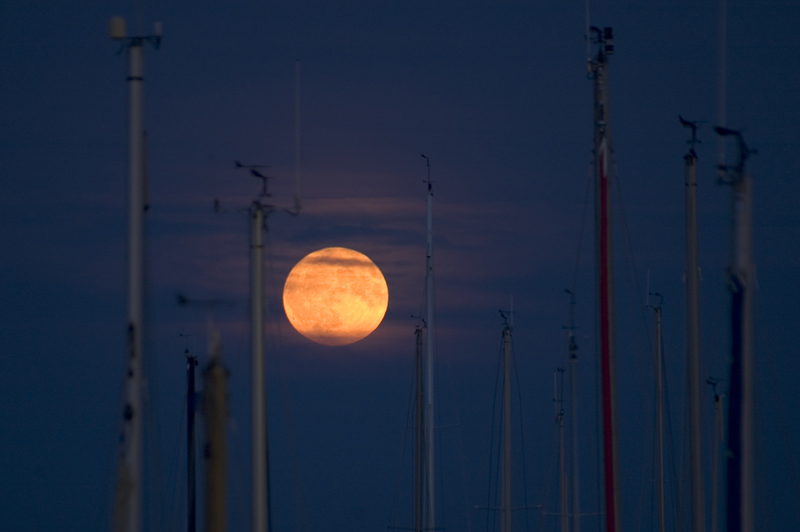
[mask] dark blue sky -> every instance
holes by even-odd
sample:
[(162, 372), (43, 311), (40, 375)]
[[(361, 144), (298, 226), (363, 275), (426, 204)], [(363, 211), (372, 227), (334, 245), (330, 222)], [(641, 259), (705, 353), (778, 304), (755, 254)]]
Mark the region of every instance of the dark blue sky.
[[(152, 210), (148, 216), (148, 521), (153, 529), (184, 527), (184, 347), (205, 355), (204, 313), (175, 305), (175, 292), (232, 300), (219, 315), (230, 373), (230, 529), (249, 529), (250, 386), (247, 329), (247, 222), (243, 213), (258, 185), (233, 167), (233, 160), (271, 165), (276, 200), (291, 203), (294, 184), (294, 61), (302, 61), (302, 216), (270, 219), (272, 265), (268, 278), (272, 312), (267, 362), (276, 531), (385, 530), (386, 525), (410, 526), (410, 463), (401, 457), (413, 362), (413, 330), (424, 289), (424, 153), (430, 157), (435, 190), (436, 268), (444, 528), (483, 531), (489, 478), (492, 402), (502, 322), (497, 313), (513, 295), (528, 499), (531, 529), (554, 528), (557, 495), (551, 374), (565, 359), (566, 287), (576, 290), (581, 364), (582, 507), (588, 514), (598, 511), (591, 205), (582, 224), (591, 156), (593, 87), (586, 77), (583, 2), (352, 2), (140, 2), (139, 11), (132, 2), (5, 2), (0, 19), (0, 247), (0, 531), (109, 529), (125, 346), (126, 196), (126, 58), (106, 36), (109, 16), (125, 15), (131, 33), (161, 19), (166, 37), (160, 50), (145, 50), (145, 110), (149, 141)], [(619, 384), (624, 527), (650, 528), (652, 510), (653, 372), (649, 343), (652, 313), (642, 307), (648, 269), (651, 289), (664, 294), (665, 341), (678, 486), (686, 487), (684, 403), (683, 162), (687, 137), (676, 116), (708, 121), (700, 130), (699, 192), (703, 375), (727, 376), (726, 272), (730, 243), (730, 189), (714, 184), (717, 65), (717, 15), (715, 2), (605, 2), (592, 2), (592, 24), (615, 28), (616, 52), (611, 61), (611, 114), (619, 182), (616, 217)], [(757, 516), (760, 529), (797, 530), (800, 524), (796, 380), (800, 371), (795, 329), (800, 288), (798, 118), (800, 7), (793, 3), (728, 1), (728, 126), (741, 129), (759, 155), (753, 158), (757, 303)], [(384, 272), (391, 294), (386, 320), (372, 336), (352, 346), (333, 348), (310, 343), (291, 329), (280, 307), (280, 290), (291, 266), (310, 251), (329, 246), (351, 247), (369, 255)], [(711, 391), (704, 390), (708, 446), (710, 450)], [(521, 457), (517, 457), (518, 505), (523, 506)], [(211, 213), (213, 197), (221, 198), (224, 214)], [(596, 517), (586, 517), (584, 530), (596, 530)], [(676, 500), (685, 526), (689, 507)]]

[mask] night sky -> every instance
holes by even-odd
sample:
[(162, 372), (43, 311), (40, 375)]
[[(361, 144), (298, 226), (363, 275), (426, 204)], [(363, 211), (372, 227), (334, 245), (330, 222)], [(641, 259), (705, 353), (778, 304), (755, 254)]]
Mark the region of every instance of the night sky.
[[(409, 400), (412, 384), (415, 327), (424, 303), (426, 167), (421, 152), (430, 157), (434, 202), (437, 339), (437, 434), (441, 465), (440, 524), (447, 531), (481, 532), (495, 525), (490, 488), (496, 473), (498, 414), (493, 409), (503, 321), (498, 312), (514, 304), (514, 348), (519, 389), (515, 390), (515, 507), (516, 530), (554, 530), (557, 526), (557, 447), (552, 374), (566, 364), (567, 287), (575, 291), (580, 380), (581, 507), (588, 515), (599, 512), (591, 169), (593, 84), (587, 78), (583, 1), (346, 2), (23, 2), (10, 0), (0, 7), (0, 363), (0, 531), (102, 531), (110, 527), (125, 356), (127, 199), (127, 59), (106, 33), (110, 16), (126, 16), (129, 34), (150, 33), (153, 21), (162, 20), (165, 38), (160, 50), (145, 49), (145, 124), (148, 131), (151, 205), (147, 225), (145, 522), (149, 531), (185, 528), (185, 348), (206, 359), (205, 310), (177, 306), (175, 294), (226, 300), (217, 313), (230, 379), (229, 529), (250, 530), (250, 363), (248, 325), (248, 207), (260, 185), (233, 163), (267, 164), (275, 203), (289, 208), (294, 200), (294, 61), (301, 60), (302, 214), (275, 213), (269, 220), (267, 382), (275, 532), (373, 531), (412, 526)], [(620, 449), (624, 530), (650, 530), (657, 525), (654, 501), (652, 311), (645, 307), (646, 290), (662, 293), (671, 432), (668, 524), (686, 530), (690, 519), (683, 359), (685, 342), (683, 157), (689, 136), (677, 116), (701, 121), (698, 176), (701, 281), (702, 375), (727, 379), (729, 336), (726, 276), (731, 240), (731, 189), (716, 183), (718, 35), (717, 2), (594, 2), (590, 23), (614, 28), (616, 52), (611, 58), (611, 121), (618, 180), (614, 190)], [(799, 43), (800, 5), (793, 2), (728, 0), (727, 119), (759, 153), (748, 164), (754, 179), (754, 232), (758, 285), (756, 300), (756, 520), (758, 530), (800, 530), (796, 378), (800, 375), (796, 337), (800, 283)], [(313, 344), (293, 330), (281, 308), (282, 285), (291, 267), (307, 253), (328, 246), (351, 247), (369, 256), (383, 271), (390, 291), (386, 319), (370, 337), (348, 347)], [(704, 384), (705, 459), (710, 458), (713, 396)], [(598, 530), (599, 515), (585, 516), (583, 530)], [(707, 515), (710, 519), (710, 465), (706, 462)]]

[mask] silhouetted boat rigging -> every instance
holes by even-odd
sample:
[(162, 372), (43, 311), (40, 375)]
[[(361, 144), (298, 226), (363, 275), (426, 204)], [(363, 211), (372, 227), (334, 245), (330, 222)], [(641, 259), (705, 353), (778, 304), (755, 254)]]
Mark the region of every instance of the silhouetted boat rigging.
[[(148, 42), (158, 47), (162, 37), (159, 23), (152, 35), (127, 36), (122, 18), (111, 20), (110, 33), (128, 51), (129, 125), (128, 180), (128, 276), (127, 357), (120, 453), (114, 499), (113, 528), (116, 532), (139, 532), (142, 528), (142, 331), (144, 319), (144, 213), (148, 207), (146, 141), (143, 124), (143, 47)], [(747, 147), (739, 131), (717, 126), (716, 134), (736, 139), (739, 159), (735, 165), (720, 164), (721, 182), (733, 188), (733, 250), (729, 273), (731, 340), (727, 466), (726, 519), (728, 532), (751, 532), (755, 527), (754, 474), (753, 295), (755, 280), (752, 252), (752, 178), (746, 170), (747, 159), (755, 152)], [(589, 78), (593, 80), (593, 162), (596, 284), (602, 462), (605, 532), (621, 532), (622, 522), (619, 470), (612, 190), (615, 169), (609, 114), (609, 60), (614, 51), (612, 28), (588, 27), (587, 44), (596, 46), (596, 53), (587, 57)], [(423, 154), (427, 167), (425, 317), (415, 326), (414, 477), (413, 532), (442, 530), (437, 518), (435, 459), (435, 302), (433, 248), (433, 193), (429, 159)], [(250, 320), (253, 379), (252, 500), (253, 532), (272, 532), (271, 519), (266, 396), (264, 388), (264, 236), (269, 215), (279, 209), (270, 202), (264, 165), (246, 165), (236, 160), (234, 165), (263, 181), (260, 195), (250, 204)], [(705, 531), (705, 503), (703, 480), (698, 284), (696, 123), (679, 118), (682, 125), (692, 130), (691, 148), (684, 158), (686, 202), (686, 269), (687, 333), (686, 364), (692, 523), (693, 532)], [(209, 330), (209, 362), (205, 371), (206, 457), (205, 521), (207, 531), (223, 532), (228, 524), (225, 494), (226, 440), (224, 431), (226, 371), (223, 364), (221, 342), (212, 320)], [(555, 392), (555, 420), (559, 435), (559, 527), (562, 532), (580, 532), (580, 506), (577, 405), (577, 347), (574, 335), (574, 294), (570, 292), (569, 359), (570, 413), (564, 409), (564, 368), (557, 369)], [(507, 317), (503, 330), (502, 451), (500, 505), (486, 509), (501, 511), (501, 532), (512, 532), (511, 394), (512, 316)], [(660, 532), (667, 530), (664, 478), (664, 365), (661, 347), (661, 303), (653, 306), (656, 322), (655, 342), (658, 519)], [(714, 390), (715, 402), (711, 531), (718, 527), (717, 503), (718, 447), (724, 425), (721, 393), (716, 393), (717, 380), (708, 379)], [(198, 358), (189, 356), (187, 379), (189, 392), (188, 449), (190, 465), (194, 457), (194, 368)], [(189, 532), (195, 531), (194, 466), (188, 468)], [(571, 483), (566, 477), (565, 415), (571, 415)], [(296, 132), (296, 184), (299, 180), (299, 128)], [(297, 215), (300, 205), (298, 188), (293, 209), (281, 209)]]

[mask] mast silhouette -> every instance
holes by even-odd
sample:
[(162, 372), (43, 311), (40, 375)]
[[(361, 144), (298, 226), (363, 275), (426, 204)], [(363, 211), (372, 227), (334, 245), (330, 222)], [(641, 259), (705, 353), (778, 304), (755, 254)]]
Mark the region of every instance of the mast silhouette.
[(705, 508), (702, 466), (702, 433), (701, 400), (699, 308), (698, 288), (699, 284), (697, 222), (697, 156), (694, 149), (697, 139), (697, 124), (678, 117), (683, 126), (691, 129), (690, 151), (684, 156), (685, 170), (686, 240), (686, 272), (687, 338), (687, 381), (689, 408), (692, 528), (692, 532), (705, 532)]
[(731, 185), (733, 192), (733, 255), (729, 273), (729, 289), (731, 293), (731, 360), (729, 396), (727, 511), (727, 527), (729, 532), (752, 532), (754, 528), (754, 441), (753, 424), (754, 420), (753, 299), (755, 280), (752, 258), (752, 176), (746, 171), (746, 162), (749, 156), (756, 152), (747, 147), (740, 132), (718, 126), (715, 130), (720, 136), (734, 136), (738, 145), (738, 162), (734, 165), (720, 165), (720, 169), (725, 172), (723, 182)]
[(195, 427), (196, 415), (195, 368), (198, 364), (198, 359), (196, 355), (191, 354), (188, 348), (184, 351), (187, 359), (187, 473), (187, 532), (196, 532), (196, 431)]
[(416, 380), (416, 386), (415, 415), (416, 419), (415, 434), (415, 498), (415, 523), (414, 528), (415, 532), (423, 532), (424, 486), (424, 440), (425, 436), (424, 423), (424, 410), (425, 406), (423, 392), (423, 329), (420, 325), (415, 328), (416, 352), (415, 368)]
[(271, 512), (271, 493), (269, 469), (269, 448), (267, 411), (267, 397), (265, 389), (265, 313), (264, 270), (264, 233), (268, 231), (267, 219), (274, 211), (281, 210), (293, 216), (299, 215), (301, 207), (299, 182), (300, 176), (300, 101), (300, 64), (298, 60), (295, 66), (296, 85), (295, 90), (295, 195), (293, 209), (280, 208), (272, 203), (271, 195), (268, 191), (268, 180), (272, 178), (263, 172), (264, 165), (245, 165), (238, 161), (234, 163), (235, 168), (248, 170), (251, 176), (263, 181), (260, 195), (252, 201), (248, 211), (250, 222), (250, 319), (252, 374), (252, 506), (253, 532), (268, 532), (272, 529)]
[(714, 422), (711, 475), (712, 481), (711, 504), (711, 525), (710, 532), (719, 532), (718, 521), (718, 510), (719, 460), (719, 444), (724, 438), (723, 401), (723, 394), (717, 391), (717, 385), (722, 381), (710, 377), (706, 379), (706, 383), (712, 386), (714, 397)]
[(110, 22), (109, 33), (111, 39), (123, 41), (122, 45), (128, 52), (129, 119), (128, 182), (128, 299), (127, 358), (124, 394), (123, 424), (120, 437), (122, 447), (118, 468), (112, 526), (114, 531), (137, 532), (142, 529), (142, 433), (143, 419), (142, 396), (143, 381), (142, 368), (142, 333), (144, 317), (144, 214), (147, 209), (145, 138), (143, 122), (143, 55), (144, 43), (151, 42), (157, 49), (161, 41), (161, 23), (155, 23), (154, 34), (142, 36), (127, 36), (125, 22), (122, 17), (113, 17)]
[(597, 54), (589, 60), (588, 69), (594, 85), (594, 147), (595, 201), (595, 225), (596, 269), (598, 292), (599, 345), (601, 374), (601, 403), (602, 407), (606, 532), (616, 532), (621, 530), (621, 518), (619, 490), (618, 453), (618, 433), (616, 379), (614, 292), (613, 261), (611, 171), (613, 167), (613, 154), (609, 122), (609, 88), (608, 61), (614, 50), (612, 28), (608, 27), (601, 29), (593, 26), (589, 29), (595, 37), (593, 42), (597, 45)]
[(253, 528), (254, 532), (269, 532), (271, 521), (269, 470), (269, 448), (267, 428), (267, 411), (265, 387), (264, 302), (264, 232), (267, 216), (273, 207), (267, 203), (266, 177), (263, 177), (264, 187), (262, 194), (251, 204), (249, 211), (251, 240), (250, 238), (250, 316), (252, 375), (252, 441), (253, 481), (252, 494)]
[(664, 431), (663, 398), (664, 394), (663, 387), (663, 370), (662, 333), (662, 308), (661, 295), (657, 293), (650, 294), (656, 296), (661, 300), (657, 305), (652, 306), (655, 316), (655, 351), (656, 383), (656, 417), (658, 473), (657, 478), (657, 490), (659, 517), (659, 532), (665, 532), (666, 527), (664, 459)]
[(511, 365), (512, 351), (513, 309), (511, 315), (507, 320), (502, 331), (503, 343), (503, 361), (504, 365), (502, 427), (503, 454), (502, 489), (502, 532), (511, 532), (511, 522), (512, 510), (511, 501), (512, 479), (511, 448)]
[(226, 486), (227, 464), (227, 440), (225, 430), (228, 412), (227, 395), (227, 383), (228, 373), (223, 361), (222, 348), (219, 332), (213, 324), (213, 306), (209, 318), (210, 338), (209, 361), (203, 372), (204, 381), (203, 400), (203, 412), (206, 420), (205, 449), (204, 453), (206, 474), (205, 487), (205, 523), (207, 532), (225, 532), (227, 528), (227, 499)]
[[(566, 461), (564, 423), (565, 412), (563, 406), (563, 384), (564, 368), (558, 368), (554, 376), (554, 393), (555, 421), (558, 428), (559, 436), (559, 492), (560, 498), (559, 509), (560, 531), (565, 532), (569, 531), (568, 489), (566, 471), (565, 467)], [(559, 377), (561, 382), (560, 388), (558, 384)]]
[(427, 482), (427, 528), (432, 531), (436, 528), (435, 511), (435, 494), (434, 399), (435, 323), (433, 252), (433, 232), (432, 225), (433, 193), (430, 175), (430, 160), (422, 153), (422, 157), (426, 160), (427, 173), (426, 222), (426, 328), (425, 395), (425, 443)]
[(577, 391), (577, 345), (575, 341), (574, 308), (576, 302), (574, 294), (569, 290), (565, 290), (570, 296), (570, 315), (568, 331), (569, 345), (569, 362), (571, 427), (571, 474), (572, 478), (571, 487), (572, 502), (571, 506), (572, 522), (572, 532), (580, 532), (579, 470), (578, 449)]

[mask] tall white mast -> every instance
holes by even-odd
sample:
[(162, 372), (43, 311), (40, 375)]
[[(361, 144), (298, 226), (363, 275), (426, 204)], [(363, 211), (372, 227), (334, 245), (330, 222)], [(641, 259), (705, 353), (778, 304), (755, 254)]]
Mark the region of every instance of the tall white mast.
[(426, 159), (427, 173), (426, 228), (426, 323), (427, 329), (426, 342), (425, 423), (427, 486), (427, 497), (428, 501), (427, 514), (427, 528), (432, 532), (435, 528), (435, 492), (434, 399), (435, 313), (434, 290), (433, 236), (432, 223), (433, 194), (430, 176), (430, 161), (423, 153), (422, 157)]
[(755, 279), (752, 258), (752, 202), (751, 197), (752, 179), (745, 167), (746, 160), (754, 151), (748, 149), (740, 132), (718, 126), (715, 130), (720, 136), (734, 136), (738, 144), (738, 162), (734, 165), (721, 165), (733, 190), (733, 255), (729, 273), (729, 288), (731, 292), (731, 367), (729, 393), (728, 462), (727, 525), (729, 532), (752, 532), (754, 528), (754, 436), (753, 432), (754, 408), (753, 320), (752, 316)]
[[(267, 415), (267, 398), (265, 388), (265, 348), (264, 337), (265, 315), (264, 270), (264, 233), (267, 228), (267, 218), (278, 208), (271, 203), (267, 185), (268, 176), (261, 172), (262, 165), (245, 165), (236, 160), (235, 167), (248, 170), (252, 176), (262, 180), (262, 188), (259, 197), (253, 200), (248, 212), (250, 221), (250, 314), (252, 378), (252, 512), (254, 532), (269, 532), (271, 528), (271, 502), (269, 464), (269, 447)], [(281, 209), (292, 215), (298, 215), (300, 210), (299, 186), (296, 181), (296, 192), (294, 210)], [(300, 164), (296, 163), (296, 173)]]
[(161, 24), (156, 22), (154, 35), (131, 37), (126, 36), (125, 21), (120, 17), (113, 17), (109, 25), (111, 39), (123, 41), (128, 53), (129, 118), (128, 187), (128, 298), (127, 363), (125, 385), (125, 401), (121, 439), (122, 447), (119, 463), (114, 506), (113, 527), (114, 531), (137, 532), (142, 529), (142, 385), (142, 343), (144, 284), (144, 213), (146, 209), (145, 182), (146, 177), (143, 114), (143, 48), (146, 41), (152, 42), (157, 48), (161, 43)]
[(697, 226), (697, 156), (694, 149), (696, 141), (696, 124), (679, 117), (682, 124), (692, 130), (691, 149), (684, 157), (685, 167), (686, 242), (686, 273), (687, 335), (687, 382), (689, 406), (691, 499), (692, 509), (692, 532), (705, 532), (705, 507), (702, 468), (702, 439), (700, 357), (699, 311), (698, 289), (699, 285)]

